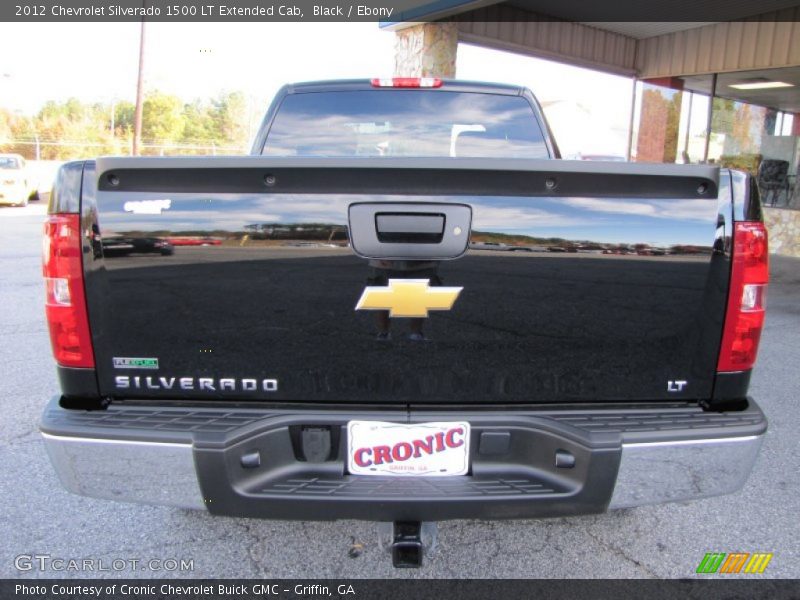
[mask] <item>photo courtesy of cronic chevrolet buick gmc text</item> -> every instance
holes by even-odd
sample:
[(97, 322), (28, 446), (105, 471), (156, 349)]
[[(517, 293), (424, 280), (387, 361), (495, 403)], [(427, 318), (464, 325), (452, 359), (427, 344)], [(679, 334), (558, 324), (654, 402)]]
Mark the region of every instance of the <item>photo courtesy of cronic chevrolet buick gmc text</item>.
[[(534, 518), (599, 513), (610, 509), (728, 494), (744, 486), (768, 424), (747, 390), (763, 324), (767, 273), (767, 240), (757, 190), (750, 175), (717, 167), (562, 160), (532, 92), (515, 86), (404, 78), (307, 83), (285, 86), (270, 106), (248, 157), (106, 158), (65, 164), (57, 175), (45, 228), (46, 312), (62, 390), (45, 409), (40, 426), (52, 464), (67, 490), (98, 498), (206, 509), (212, 514), (298, 520), (362, 519), (393, 523), (390, 546), (396, 566), (419, 566), (429, 522), (450, 519)], [(177, 245), (175, 239), (214, 239), (214, 244)], [(122, 239), (134, 250), (113, 252), (113, 239)]]

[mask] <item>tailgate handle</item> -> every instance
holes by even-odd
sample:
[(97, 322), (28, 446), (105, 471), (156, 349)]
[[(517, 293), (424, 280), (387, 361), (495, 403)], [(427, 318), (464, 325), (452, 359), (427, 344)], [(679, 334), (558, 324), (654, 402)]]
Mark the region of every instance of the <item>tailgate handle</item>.
[(375, 213), (375, 220), (376, 230), (378, 240), (383, 243), (391, 242), (402, 243), (432, 243), (437, 244), (442, 241), (445, 223), (445, 214), (419, 213)]
[(470, 232), (472, 213), (471, 206), (463, 204), (425, 203), (406, 202), (402, 203), (352, 203), (348, 210), (349, 231), (351, 246), (357, 255), (367, 258), (406, 260), (445, 260), (459, 257), (466, 252)]

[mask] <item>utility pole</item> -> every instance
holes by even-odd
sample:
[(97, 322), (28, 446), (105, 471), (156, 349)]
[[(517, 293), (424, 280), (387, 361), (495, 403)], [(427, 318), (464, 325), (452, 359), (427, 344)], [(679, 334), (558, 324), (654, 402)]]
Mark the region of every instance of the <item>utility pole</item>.
[(140, 42), (138, 70), (136, 100), (134, 122), (134, 134), (132, 150), (132, 154), (136, 156), (140, 154), (142, 124), (143, 104), (143, 69), (145, 41), (145, 22), (143, 17), (141, 24)]

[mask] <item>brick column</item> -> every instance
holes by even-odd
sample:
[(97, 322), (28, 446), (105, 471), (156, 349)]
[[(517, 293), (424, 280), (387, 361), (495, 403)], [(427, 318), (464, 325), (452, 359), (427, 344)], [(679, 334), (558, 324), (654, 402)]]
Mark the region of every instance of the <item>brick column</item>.
[(395, 52), (395, 76), (402, 77), (431, 77), (454, 78), (456, 73), (456, 60), (458, 36), (458, 28), (456, 23), (448, 22), (440, 23), (425, 23), (402, 29), (396, 33)]
[(679, 124), (680, 118), (683, 82), (677, 78), (643, 80), (640, 117), (636, 153), (636, 162), (651, 162), (674, 163), (677, 157)]

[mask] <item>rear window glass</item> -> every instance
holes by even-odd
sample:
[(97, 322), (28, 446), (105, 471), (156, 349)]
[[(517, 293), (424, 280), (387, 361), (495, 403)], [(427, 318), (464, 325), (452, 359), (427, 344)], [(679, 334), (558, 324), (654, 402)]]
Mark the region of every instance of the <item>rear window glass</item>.
[(282, 102), (269, 132), (263, 154), (271, 156), (334, 156), (471, 157), (548, 158), (548, 152), (532, 107), (524, 97), (478, 93), (414, 90), (365, 90), (290, 94)]

